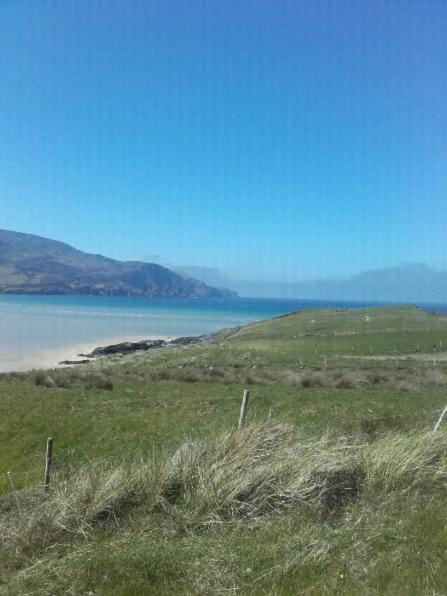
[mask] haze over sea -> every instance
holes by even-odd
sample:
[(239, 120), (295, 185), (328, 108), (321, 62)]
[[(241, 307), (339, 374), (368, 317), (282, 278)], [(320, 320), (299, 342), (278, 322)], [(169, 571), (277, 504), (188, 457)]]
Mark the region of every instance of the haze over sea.
[[(0, 370), (14, 370), (13, 363), (45, 350), (65, 349), (82, 344), (100, 345), (106, 341), (148, 337), (196, 335), (245, 324), (302, 309), (328, 307), (349, 307), (376, 306), (384, 303), (368, 302), (313, 301), (293, 299), (217, 298), (210, 299), (202, 298), (193, 299), (86, 296), (58, 296), (0, 295)], [(447, 312), (447, 305), (419, 304), (423, 309)], [(38, 359), (31, 362), (34, 367), (40, 364)], [(29, 368), (31, 360), (28, 365), (17, 368)], [(42, 366), (49, 363), (42, 360)]]

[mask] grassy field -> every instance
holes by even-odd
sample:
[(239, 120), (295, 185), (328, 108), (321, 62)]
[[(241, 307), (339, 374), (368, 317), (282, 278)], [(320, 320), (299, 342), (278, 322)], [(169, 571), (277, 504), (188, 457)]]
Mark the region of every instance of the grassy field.
[[(105, 358), (81, 367), (0, 376), (0, 593), (9, 594), (338, 594), (447, 594), (447, 421), (434, 436), (431, 431), (447, 400), (447, 317), (423, 312), (414, 307), (364, 309), (305, 311), (227, 332), (215, 343)], [(46, 437), (54, 436), (54, 475), (50, 495), (41, 494)], [(250, 389), (248, 421), (244, 431), (236, 431), (243, 389)], [(171, 460), (178, 447), (188, 441), (191, 445)]]

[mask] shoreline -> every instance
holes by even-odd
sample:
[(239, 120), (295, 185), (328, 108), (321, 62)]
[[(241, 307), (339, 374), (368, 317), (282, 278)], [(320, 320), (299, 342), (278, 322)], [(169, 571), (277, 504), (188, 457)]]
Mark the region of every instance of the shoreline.
[[(170, 341), (178, 338), (180, 336), (168, 335), (146, 335), (142, 336), (122, 336), (99, 339), (94, 342), (78, 343), (60, 347), (48, 348), (39, 348), (27, 354), (23, 354), (12, 353), (6, 349), (0, 350), (0, 374), (16, 372), (28, 372), (32, 370), (44, 370), (71, 366), (71, 364), (59, 364), (63, 361), (79, 360), (82, 358), (81, 354), (87, 354), (99, 347), (103, 347), (126, 342), (130, 342), (153, 341), (157, 340)], [(94, 357), (90, 360), (94, 361)]]

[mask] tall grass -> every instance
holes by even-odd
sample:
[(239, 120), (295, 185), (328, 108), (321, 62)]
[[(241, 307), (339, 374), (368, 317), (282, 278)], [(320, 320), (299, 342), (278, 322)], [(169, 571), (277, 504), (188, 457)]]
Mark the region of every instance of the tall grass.
[(88, 539), (95, 528), (120, 525), (136, 510), (145, 515), (171, 515), (180, 511), (193, 525), (200, 520), (230, 520), (259, 519), (296, 506), (310, 508), (324, 517), (334, 515), (351, 504), (367, 498), (380, 499), (397, 492), (407, 494), (417, 491), (428, 494), (440, 488), (445, 490), (447, 479), (447, 433), (387, 434), (372, 442), (354, 438), (349, 440), (325, 436), (318, 441), (305, 439), (286, 424), (265, 423), (195, 443), (174, 457), (168, 454), (154, 454), (145, 461), (112, 466), (104, 462), (92, 463), (66, 478), (56, 478), (50, 495), (46, 497), (29, 491), (17, 495), (19, 501), (9, 500), (9, 505), (0, 519), (3, 552), (12, 551), (26, 555), (35, 554), (61, 541)]

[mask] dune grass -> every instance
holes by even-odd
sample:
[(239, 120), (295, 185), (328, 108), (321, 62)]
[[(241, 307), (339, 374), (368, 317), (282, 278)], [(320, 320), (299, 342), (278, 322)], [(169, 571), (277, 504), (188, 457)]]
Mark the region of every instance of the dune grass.
[[(107, 593), (109, 579), (99, 578), (97, 568), (85, 579), (77, 575), (89, 554), (104, 572), (104, 561), (115, 560), (119, 567), (134, 551), (151, 545), (156, 552), (147, 553), (145, 575), (137, 577), (142, 587), (160, 592), (177, 589), (190, 593), (236, 591), (293, 593), (293, 586), (316, 593), (330, 593), (333, 589), (390, 588), (376, 568), (387, 552), (394, 558), (393, 586), (399, 577), (399, 593), (413, 593), (416, 586), (422, 589), (424, 582), (439, 593), (447, 586), (444, 572), (447, 532), (445, 521), (428, 527), (438, 550), (420, 551), (429, 544), (423, 521), (429, 511), (446, 513), (445, 492), (447, 477), (447, 434), (443, 431), (435, 435), (430, 432), (384, 434), (373, 442), (366, 437), (335, 438), (325, 434), (319, 441), (306, 439), (291, 426), (270, 422), (204, 439), (175, 460), (167, 454), (155, 452), (144, 461), (129, 461), (118, 466), (103, 461), (85, 465), (75, 473), (57, 478), (49, 497), (30, 491), (10, 498), (0, 519), (3, 541), (1, 556), (5, 573), (17, 569), (9, 588), (19, 593), (42, 588), (50, 577), (52, 591), (73, 591), (74, 580), (78, 591), (93, 589), (95, 593)], [(416, 524), (399, 544), (396, 525), (406, 527), (411, 519)], [(133, 593), (121, 583), (127, 572), (120, 570), (114, 592)], [(233, 548), (237, 541), (236, 552), (214, 559), (217, 549)], [(416, 567), (411, 570), (411, 547), (422, 555)], [(264, 544), (262, 573), (257, 557), (260, 550), (259, 538), (270, 541)], [(139, 551), (132, 565), (143, 564)]]
[[(447, 592), (447, 423), (434, 436), (431, 431), (447, 399), (447, 362), (443, 360), (447, 317), (433, 316), (410, 307), (353, 311), (312, 311), (279, 318), (228, 333), (216, 343), (108, 358), (83, 367), (0, 376), (0, 593), (9, 594), (184, 594), (442, 594)], [(56, 439), (51, 493), (45, 496), (41, 490), (46, 437)], [(247, 429), (236, 431), (241, 397), (245, 387), (251, 390)]]

